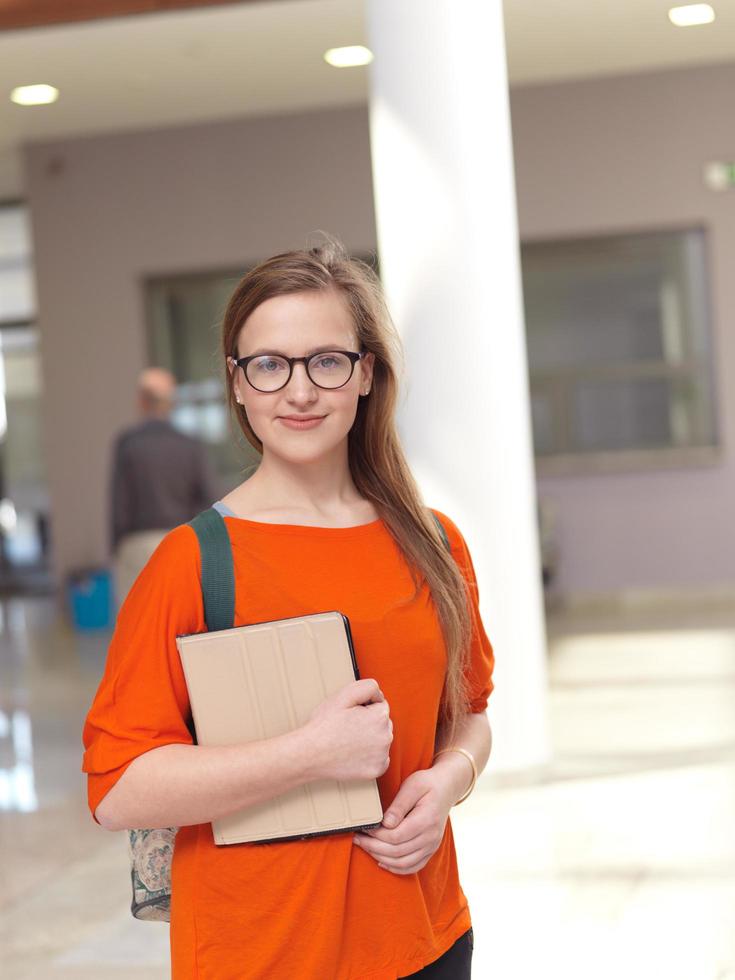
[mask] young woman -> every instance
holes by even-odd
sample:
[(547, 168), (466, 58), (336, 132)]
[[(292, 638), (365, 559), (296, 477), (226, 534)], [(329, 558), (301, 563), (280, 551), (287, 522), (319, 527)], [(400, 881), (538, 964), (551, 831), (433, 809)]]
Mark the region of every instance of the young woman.
[[(262, 456), (257, 472), (217, 503), (231, 540), (236, 578), (236, 625), (338, 609), (348, 616), (361, 677), (321, 703), (303, 728), (264, 741), (220, 747), (194, 746), (187, 692), (175, 643), (176, 634), (204, 631), (198, 545), (193, 528), (183, 524), (167, 534), (134, 584), (119, 614), (103, 678), (83, 730), (90, 807), (96, 820), (109, 830), (178, 826), (172, 871), (171, 944), (173, 980), (395, 980), (399, 977), (469, 979), (473, 937), (468, 904), (460, 885), (449, 811), (472, 787), (490, 754), (491, 734), (485, 710), (492, 685), (493, 652), (479, 615), (476, 576), (464, 538), (448, 516), (435, 510), (449, 537), (450, 554), (408, 468), (395, 429), (399, 343), (373, 272), (329, 239), (320, 247), (277, 255), (248, 272), (236, 288), (224, 317), (223, 343), (228, 399), (244, 434)], [(383, 825), (371, 831), (260, 845), (215, 846), (210, 821), (315, 780), (377, 778), (384, 811)]]

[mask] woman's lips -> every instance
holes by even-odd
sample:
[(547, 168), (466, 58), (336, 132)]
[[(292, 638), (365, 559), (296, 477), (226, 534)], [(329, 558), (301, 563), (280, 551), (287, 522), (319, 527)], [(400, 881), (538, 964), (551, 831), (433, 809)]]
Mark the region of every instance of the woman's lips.
[(279, 421), (280, 421), (289, 428), (298, 429), (307, 429), (314, 428), (323, 421), (325, 417), (321, 417), (309, 419), (295, 419), (283, 417), (279, 417)]

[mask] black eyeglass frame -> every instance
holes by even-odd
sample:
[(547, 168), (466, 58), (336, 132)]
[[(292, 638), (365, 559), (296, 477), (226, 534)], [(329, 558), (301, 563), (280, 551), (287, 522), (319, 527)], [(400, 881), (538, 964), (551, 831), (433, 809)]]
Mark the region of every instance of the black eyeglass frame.
[[(347, 384), (353, 376), (355, 364), (369, 353), (368, 351), (357, 352), (342, 350), (325, 350), (311, 355), (291, 358), (281, 354), (270, 354), (266, 353), (256, 354), (241, 358), (230, 356), (229, 360), (242, 369), (246, 380), (254, 390), (264, 393), (272, 393), (279, 391), (287, 385), (292, 377), (294, 365), (298, 363), (303, 363), (309, 380), (315, 385), (324, 390), (337, 390)], [(309, 371), (309, 363), (312, 359), (335, 353), (342, 354), (348, 357), (351, 363), (351, 368), (349, 376), (340, 386), (325, 386), (321, 385), (313, 379)], [(249, 363), (257, 358), (272, 357), (287, 361), (289, 366), (289, 373), (285, 382), (277, 388), (264, 390), (257, 388), (249, 378), (247, 372), (247, 367)]]

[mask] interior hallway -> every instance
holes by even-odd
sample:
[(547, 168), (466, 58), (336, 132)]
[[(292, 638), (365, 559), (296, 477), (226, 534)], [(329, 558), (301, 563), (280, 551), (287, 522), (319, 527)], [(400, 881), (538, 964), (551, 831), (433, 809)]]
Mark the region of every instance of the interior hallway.
[[(555, 761), (547, 771), (514, 779), (486, 774), (470, 800), (452, 811), (463, 885), (470, 901), (475, 934), (474, 976), (479, 979), (648, 980), (735, 980), (735, 608), (716, 607), (590, 615), (551, 616), (551, 708)], [(82, 721), (99, 679), (108, 636), (78, 636), (57, 624), (51, 599), (4, 600), (0, 607), (0, 954), (3, 980), (128, 980), (161, 980), (167, 976), (167, 926), (137, 922), (130, 917), (125, 836), (96, 828), (88, 814), (80, 765)]]

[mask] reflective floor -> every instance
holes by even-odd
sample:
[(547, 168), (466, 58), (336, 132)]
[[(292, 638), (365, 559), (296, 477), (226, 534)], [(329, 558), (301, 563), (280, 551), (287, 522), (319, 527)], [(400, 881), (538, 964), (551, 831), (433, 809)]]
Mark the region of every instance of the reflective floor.
[[(664, 613), (639, 609), (634, 615), (555, 616), (550, 619), (551, 714), (554, 746), (554, 763), (531, 779), (492, 776), (492, 763), (472, 797), (452, 814), (463, 885), (471, 904), (475, 936), (474, 975), (479, 980), (651, 980), (735, 980), (735, 611), (723, 606)], [(93, 824), (86, 807), (80, 763), (80, 726), (99, 679), (108, 637), (76, 635), (58, 623), (51, 599), (2, 601), (0, 608), (0, 970), (3, 980), (44, 980), (48, 978), (160, 980), (168, 976), (167, 926), (131, 919), (125, 835), (107, 833)]]

